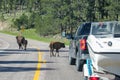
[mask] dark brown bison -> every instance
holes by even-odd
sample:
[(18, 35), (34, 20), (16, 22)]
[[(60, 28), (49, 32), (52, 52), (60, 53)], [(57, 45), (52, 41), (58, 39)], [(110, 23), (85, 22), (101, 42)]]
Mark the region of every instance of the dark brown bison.
[[(17, 44), (18, 42), (19, 49), (23, 49), (26, 50), (26, 49), (28, 42), (29, 41), (25, 40), (26, 39), (22, 36), (16, 36)], [(24, 47), (25, 48), (23, 48), (23, 47)]]
[[(65, 44), (61, 42), (50, 42), (49, 46), (50, 50), (50, 58), (52, 56), (56, 56), (56, 54), (57, 52), (59, 57), (59, 49), (61, 48), (65, 48)], [(56, 53), (54, 55), (54, 49), (56, 49)]]

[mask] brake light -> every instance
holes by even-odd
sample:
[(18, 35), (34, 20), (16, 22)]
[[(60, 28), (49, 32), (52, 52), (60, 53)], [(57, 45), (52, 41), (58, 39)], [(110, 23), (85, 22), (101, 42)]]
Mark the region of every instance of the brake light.
[(89, 80), (99, 80), (99, 77), (95, 77), (97, 76), (94, 77), (90, 77)]
[(86, 48), (86, 41), (87, 40), (84, 39), (80, 40), (80, 48), (81, 50), (85, 50)]

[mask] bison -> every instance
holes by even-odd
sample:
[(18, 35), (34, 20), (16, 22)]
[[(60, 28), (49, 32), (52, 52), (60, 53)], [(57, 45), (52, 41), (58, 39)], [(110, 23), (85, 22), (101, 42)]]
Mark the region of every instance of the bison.
[[(50, 50), (50, 58), (52, 56), (56, 56), (56, 54), (57, 52), (59, 57), (59, 49), (61, 48), (65, 48), (65, 44), (61, 42), (50, 42), (49, 46)], [(54, 49), (56, 49), (56, 53), (54, 55)]]
[(23, 49), (23, 46), (25, 51), (28, 43), (28, 42), (29, 41), (25, 40), (26, 39), (22, 36), (16, 36), (17, 44), (18, 42), (19, 49)]

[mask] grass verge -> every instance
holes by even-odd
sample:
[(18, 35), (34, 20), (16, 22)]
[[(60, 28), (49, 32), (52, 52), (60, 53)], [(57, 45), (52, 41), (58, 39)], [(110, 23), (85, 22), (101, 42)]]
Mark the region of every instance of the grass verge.
[(36, 40), (49, 43), (49, 42), (53, 41), (57, 41), (64, 42), (67, 46), (69, 44), (69, 40), (66, 39), (61, 37), (61, 39), (59, 36), (59, 38), (51, 36), (45, 36), (47, 37), (39, 36), (35, 31), (35, 29), (26, 29), (28, 30), (20, 31), (14, 31), (6, 30), (0, 31), (1, 32), (7, 34), (13, 35), (16, 36), (21, 34), (22, 35), (27, 38)]

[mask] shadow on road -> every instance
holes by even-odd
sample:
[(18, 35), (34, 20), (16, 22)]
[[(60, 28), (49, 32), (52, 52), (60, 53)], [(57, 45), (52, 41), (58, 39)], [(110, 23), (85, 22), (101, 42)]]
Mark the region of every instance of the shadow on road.
[(35, 67), (0, 67), (0, 72), (16, 72), (29, 71), (42, 70), (57, 70), (54, 68), (42, 68), (38, 69)]
[(50, 61), (45, 62), (41, 61), (0, 61), (0, 64), (7, 64), (7, 66), (0, 66), (0, 72), (16, 72), (29, 71), (42, 70), (57, 70), (54, 68), (43, 68), (43, 67), (38, 69), (37, 67), (12, 67), (10, 66), (9, 68), (9, 64), (32, 64), (30, 63), (34, 64), (37, 63), (35, 64), (39, 63), (43, 64), (44, 63), (55, 63), (53, 62), (48, 62)]
[[(47, 50), (44, 49), (38, 50), (35, 48), (27, 48), (27, 50), (14, 49), (0, 49), (1, 52), (0, 53), (3, 52), (1, 53), (5, 52), (40, 52), (38, 51), (43, 52), (49, 52), (49, 50), (45, 49)], [(68, 50), (60, 50), (60, 52), (68, 52)], [(14, 54), (15, 53), (13, 53), (13, 54)]]
[(41, 61), (0, 61), (0, 64), (25, 64), (38, 63), (53, 63), (55, 62), (45, 61), (47, 62)]

